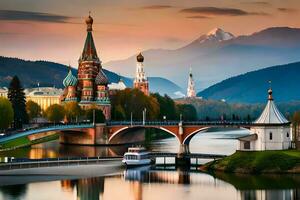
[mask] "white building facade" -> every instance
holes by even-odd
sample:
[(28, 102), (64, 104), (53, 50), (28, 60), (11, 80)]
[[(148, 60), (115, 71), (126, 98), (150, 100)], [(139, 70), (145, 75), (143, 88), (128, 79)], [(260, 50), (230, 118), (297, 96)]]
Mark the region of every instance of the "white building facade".
[(193, 81), (192, 69), (190, 69), (189, 77), (188, 82), (187, 93), (187, 97), (192, 98), (196, 97), (195, 86), (194, 79)]
[(7, 98), (8, 90), (8, 88), (4, 87), (0, 87), (0, 97), (4, 97)]
[(247, 151), (253, 151), (276, 150), (280, 150), (287, 149), (291, 148), (291, 143), (292, 131), (291, 124), (282, 114), (278, 109), (273, 99), (272, 94), (272, 89), (269, 89), (268, 93), (269, 93), (268, 101), (266, 106), (259, 118), (254, 122), (254, 126), (250, 127), (251, 134), (243, 137), (238, 138), (239, 141), (238, 146), (238, 150)]

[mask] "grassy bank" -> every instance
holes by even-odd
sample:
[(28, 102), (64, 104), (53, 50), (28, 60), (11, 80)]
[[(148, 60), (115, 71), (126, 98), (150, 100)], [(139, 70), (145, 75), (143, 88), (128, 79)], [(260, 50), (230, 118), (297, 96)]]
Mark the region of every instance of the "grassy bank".
[(5, 143), (1, 144), (0, 149), (0, 151), (5, 151), (14, 149), (23, 147), (30, 146), (32, 145), (46, 142), (58, 139), (59, 138), (59, 134), (55, 134), (47, 136), (46, 136), (42, 138), (35, 140), (30, 141), (26, 136), (9, 141)]
[(251, 174), (270, 173), (300, 173), (300, 151), (294, 150), (281, 150), (279, 151), (268, 151), (246, 152), (238, 151), (232, 155), (220, 160), (217, 160), (209, 163), (204, 166), (204, 169), (208, 171), (220, 171), (232, 173), (247, 173)]

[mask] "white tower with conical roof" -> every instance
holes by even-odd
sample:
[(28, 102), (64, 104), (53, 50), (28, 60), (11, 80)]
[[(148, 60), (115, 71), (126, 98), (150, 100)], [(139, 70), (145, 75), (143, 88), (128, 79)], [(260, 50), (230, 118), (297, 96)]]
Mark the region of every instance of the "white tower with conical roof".
[(190, 68), (190, 70), (188, 82), (187, 93), (187, 97), (192, 98), (196, 97), (195, 86), (192, 73), (192, 68)]
[(238, 150), (251, 151), (277, 150), (288, 149), (291, 147), (291, 135), (292, 131), (291, 128), (290, 123), (278, 109), (274, 102), (272, 89), (270, 88), (268, 91), (268, 100), (267, 104), (262, 113), (258, 118), (258, 119), (253, 122), (254, 126), (251, 127), (250, 130), (252, 134), (239, 138)]

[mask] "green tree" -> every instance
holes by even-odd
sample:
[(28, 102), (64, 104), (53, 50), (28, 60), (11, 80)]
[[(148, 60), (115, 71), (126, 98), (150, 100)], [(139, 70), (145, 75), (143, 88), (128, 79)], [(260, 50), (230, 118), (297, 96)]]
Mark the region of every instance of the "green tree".
[(95, 114), (95, 123), (104, 123), (105, 121), (105, 117), (102, 110), (100, 109), (95, 108), (91, 108), (87, 110), (86, 111), (86, 118), (91, 122), (93, 122), (94, 118), (94, 112)]
[(14, 112), (14, 116), (13, 125), (14, 128), (21, 128), (23, 124), (29, 123), (28, 122), (28, 116), (26, 110), (26, 99), (25, 94), (18, 77), (16, 76), (14, 76), (9, 86), (8, 94), (8, 98), (12, 104)]
[(300, 117), (300, 111), (295, 111), (297, 112), (294, 112), (292, 119), (291, 119), (293, 127), (293, 136), (294, 140), (299, 137), (299, 133)]
[(58, 104), (54, 104), (50, 106), (46, 109), (45, 113), (45, 117), (50, 121), (56, 123), (62, 121), (64, 119), (65, 113), (64, 107)]
[[(124, 110), (126, 120), (129, 120), (131, 116), (131, 112), (133, 115), (133, 119), (136, 120), (142, 120), (142, 113), (145, 108), (147, 110), (146, 114), (146, 118), (149, 120), (157, 119), (157, 118), (159, 114), (159, 105), (157, 101), (157, 99), (152, 96), (148, 96), (146, 95), (142, 92), (137, 89), (133, 89), (127, 88), (127, 89), (120, 91), (116, 92), (116, 94), (111, 97), (112, 109), (112, 119), (115, 120), (119, 118), (120, 116), (120, 111)], [(122, 109), (119, 109), (121, 105)]]
[(13, 121), (14, 117), (13, 107), (12, 106), (11, 102), (7, 99), (3, 97), (0, 97), (0, 129), (7, 129)]
[(185, 121), (196, 121), (197, 119), (197, 114), (196, 110), (194, 106), (189, 104), (178, 104), (177, 107), (177, 111), (178, 115), (182, 114), (182, 119)]
[(125, 112), (122, 106), (120, 105), (116, 105), (115, 109), (114, 118), (116, 120), (125, 120), (126, 118)]
[(41, 108), (37, 103), (30, 100), (27, 102), (26, 103), (26, 109), (29, 119), (31, 120), (35, 118), (40, 116), (41, 114)]
[(82, 114), (82, 110), (78, 103), (76, 102), (67, 102), (64, 106), (66, 116), (68, 121), (71, 122), (76, 120), (77, 122), (78, 117)]
[(178, 118), (176, 111), (176, 107), (175, 103), (169, 96), (165, 95), (166, 96), (162, 96), (158, 93), (152, 94), (152, 95), (155, 99), (156, 97), (159, 107), (159, 114), (157, 118), (158, 119), (163, 119), (164, 117), (164, 116), (169, 120), (174, 120), (178, 119)]

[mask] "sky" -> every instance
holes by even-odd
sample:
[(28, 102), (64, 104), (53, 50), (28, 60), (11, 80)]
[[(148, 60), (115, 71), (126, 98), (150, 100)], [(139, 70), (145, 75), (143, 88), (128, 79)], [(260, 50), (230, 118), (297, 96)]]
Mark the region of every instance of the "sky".
[(94, 19), (93, 34), (99, 58), (105, 63), (111, 60), (123, 59), (148, 49), (175, 49), (183, 46), (214, 28), (219, 27), (236, 35), (247, 35), (269, 27), (279, 26), (300, 27), (300, 0), (294, 0), (165, 0), (36, 0), (0, 0), (0, 55), (21, 58), (29, 60), (48, 60), (77, 67), (78, 59), (83, 48), (86, 32), (86, 25), (84, 21), (90, 12)]

